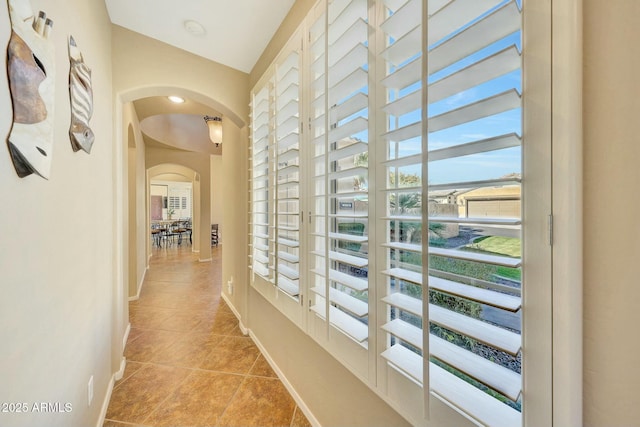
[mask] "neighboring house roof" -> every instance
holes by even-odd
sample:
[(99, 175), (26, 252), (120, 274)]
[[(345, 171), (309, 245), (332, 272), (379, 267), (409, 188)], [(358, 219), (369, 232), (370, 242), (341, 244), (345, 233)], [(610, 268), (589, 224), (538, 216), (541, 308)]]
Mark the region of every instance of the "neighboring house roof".
[[(431, 192), (429, 196), (430, 200), (434, 200), (446, 198), (450, 196), (455, 196), (456, 198), (483, 197), (516, 197), (520, 198), (521, 190), (520, 185), (507, 185), (509, 186), (488, 187), (484, 187), (441, 190)], [(511, 173), (498, 178), (501, 179), (521, 179), (521, 173)]]
[(458, 195), (459, 199), (482, 198), (516, 198), (520, 199), (521, 195), (521, 187), (518, 185), (511, 185), (513, 186), (491, 187), (487, 187), (472, 189), (466, 191)]

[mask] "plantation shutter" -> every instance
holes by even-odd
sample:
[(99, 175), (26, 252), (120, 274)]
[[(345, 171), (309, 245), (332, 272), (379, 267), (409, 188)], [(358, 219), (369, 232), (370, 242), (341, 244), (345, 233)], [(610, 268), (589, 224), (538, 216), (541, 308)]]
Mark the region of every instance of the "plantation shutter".
[(300, 66), (300, 46), (296, 45), (275, 67), (275, 138), (273, 167), (275, 176), (275, 190), (276, 206), (274, 230), (276, 253), (276, 264), (271, 267), (275, 269), (277, 287), (296, 299), (300, 296), (300, 217), (301, 213), (300, 198), (300, 84), (301, 77)]
[[(382, 272), (388, 279), (388, 294), (382, 298), (388, 307), (386, 311), (388, 317), (382, 327), (387, 334), (387, 346), (381, 356), (390, 364), (419, 383), (423, 384), (423, 374), (429, 373), (422, 367), (422, 289), (414, 283), (422, 283), (421, 228), (423, 219), (421, 215), (422, 197), (422, 140), (423, 126), (421, 114), (422, 96), (422, 0), (385, 1), (385, 19), (380, 26), (386, 42), (380, 55), (385, 60), (385, 73), (381, 82), (386, 91), (386, 104), (382, 108), (386, 126), (381, 137), (386, 144), (384, 165), (387, 171), (384, 181), (386, 215), (382, 218), (385, 222), (385, 249), (387, 261), (386, 268)], [(405, 248), (413, 248), (417, 251), (409, 251)]]
[[(388, 278), (387, 294), (381, 298), (387, 306), (387, 319), (380, 328), (386, 333), (386, 346), (381, 355), (391, 368), (423, 385), (443, 399), (478, 421), (490, 425), (521, 425), (521, 300), (520, 218), (460, 217), (457, 196), (471, 190), (486, 189), (488, 194), (497, 194), (505, 187), (520, 187), (522, 158), (521, 145), (521, 108), (520, 11), (515, 1), (487, 0), (384, 0), (387, 18), (381, 25), (387, 44), (381, 55), (386, 62), (386, 74), (381, 81), (387, 92), (387, 103), (382, 109), (386, 115), (387, 130), (380, 136), (387, 141), (386, 165), (386, 240), (384, 244), (387, 264), (381, 273)], [(428, 18), (426, 29), (420, 27), (424, 4)], [(407, 386), (407, 396), (417, 391)], [(465, 244), (475, 237), (478, 244)], [(421, 87), (426, 74), (427, 87)]]
[(272, 279), (269, 270), (269, 259), (271, 236), (271, 221), (269, 213), (270, 206), (269, 201), (270, 189), (269, 164), (271, 160), (269, 155), (270, 145), (270, 109), (271, 97), (269, 84), (265, 84), (263, 88), (253, 95), (251, 104), (252, 116), (251, 124), (252, 128), (251, 169), (251, 251), (251, 266), (254, 273), (268, 280)]
[[(325, 9), (318, 13), (310, 31), (310, 122), (313, 150), (313, 206), (311, 263), (313, 301), (311, 307), (313, 313), (363, 347), (368, 347), (369, 282), (368, 277), (369, 251), (368, 149), (369, 135), (368, 106), (369, 102), (368, 63), (368, 5), (366, 0), (329, 0)], [(366, 363), (357, 368), (367, 371)]]

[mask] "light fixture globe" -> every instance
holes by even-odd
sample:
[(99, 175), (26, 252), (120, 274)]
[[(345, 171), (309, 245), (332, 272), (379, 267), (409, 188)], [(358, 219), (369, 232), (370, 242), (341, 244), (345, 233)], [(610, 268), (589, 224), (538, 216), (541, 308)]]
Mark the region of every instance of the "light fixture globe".
[(203, 117), (208, 127), (210, 140), (214, 143), (217, 148), (222, 144), (222, 121), (221, 117), (212, 117), (207, 115)]
[(185, 102), (184, 98), (175, 95), (171, 95), (167, 98), (172, 102), (178, 104), (184, 103)]

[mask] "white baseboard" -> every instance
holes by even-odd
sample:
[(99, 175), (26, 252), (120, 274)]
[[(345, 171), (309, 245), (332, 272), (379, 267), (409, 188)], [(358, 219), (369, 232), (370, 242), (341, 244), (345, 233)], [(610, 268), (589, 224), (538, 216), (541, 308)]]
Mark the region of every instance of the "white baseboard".
[(241, 316), (226, 294), (221, 293), (221, 297), (227, 304), (239, 322), (239, 326), (243, 334), (250, 337), (259, 349), (264, 357), (295, 401), (298, 406), (302, 411), (313, 427), (321, 427), (321, 425), (311, 412), (302, 399), (283, 373), (275, 363), (264, 347), (250, 329), (247, 328), (242, 322)]
[(241, 316), (227, 295), (223, 293), (221, 293), (221, 295), (222, 299), (226, 302), (232, 312), (238, 320), (239, 327), (241, 331), (245, 336), (249, 334), (249, 329), (243, 324)]
[(114, 374), (114, 382), (119, 380), (123, 378), (124, 372), (126, 368), (126, 358), (124, 357), (122, 357), (120, 366), (119, 370), (115, 373)]
[(250, 331), (243, 323), (242, 321), (239, 321), (239, 327), (241, 331), (245, 336), (249, 335)]
[(302, 411), (310, 423), (314, 427), (322, 427), (319, 422), (311, 412), (297, 392), (280, 369), (275, 363), (264, 347), (252, 331), (248, 330), (249, 335), (261, 352), (264, 358), (269, 364), (283, 384), (293, 398), (297, 405)]
[(98, 420), (95, 427), (102, 427), (105, 421), (106, 416), (109, 404), (113, 390), (115, 381), (115, 377), (112, 377), (109, 382), (105, 398), (103, 402)]
[(139, 299), (141, 291), (146, 278), (146, 275), (149, 270), (149, 267), (147, 267), (144, 271), (142, 276), (138, 284), (137, 285), (137, 296)]
[(212, 258), (209, 258), (205, 259), (199, 259), (199, 262), (203, 263), (206, 262), (211, 262), (212, 260)]
[(131, 325), (130, 321), (127, 325), (123, 338), (123, 344), (122, 348), (124, 352), (124, 350), (126, 346), (127, 340), (128, 342), (128, 337), (130, 333), (131, 329)]
[(147, 271), (149, 270), (149, 266), (147, 266), (143, 274), (141, 279), (137, 285), (137, 294), (128, 298), (128, 301), (134, 301), (139, 300), (141, 292), (146, 276)]
[(227, 295), (223, 292), (221, 292), (221, 296), (222, 298), (229, 307), (233, 313), (239, 321), (241, 320), (241, 316)]
[(105, 421), (108, 408), (113, 391), (115, 382), (122, 378), (126, 367), (126, 360), (123, 356), (122, 358), (119, 370), (113, 374), (108, 384), (107, 390), (101, 408), (100, 413), (96, 427), (102, 427)]

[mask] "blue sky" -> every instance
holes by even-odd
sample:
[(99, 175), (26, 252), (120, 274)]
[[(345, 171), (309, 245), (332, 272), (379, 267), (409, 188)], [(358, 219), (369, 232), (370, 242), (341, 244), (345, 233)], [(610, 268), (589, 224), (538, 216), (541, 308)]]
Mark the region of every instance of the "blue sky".
[[(508, 174), (521, 172), (521, 147), (507, 149), (429, 163), (429, 182), (433, 184), (448, 182), (462, 182), (498, 178)], [(521, 108), (513, 110), (429, 134), (428, 139), (428, 150), (434, 150), (514, 132), (521, 136)], [(429, 105), (428, 117), (432, 117), (440, 114), (514, 88), (521, 94), (521, 71), (517, 70), (463, 92)], [(467, 66), (491, 55), (509, 46), (515, 45), (521, 51), (521, 33), (517, 32), (428, 77), (429, 84), (435, 82)], [(400, 142), (398, 149), (398, 158), (421, 152), (421, 138)], [(397, 118), (397, 128), (419, 121), (421, 114), (420, 109)], [(400, 90), (397, 96), (401, 97), (420, 89), (420, 82)], [(403, 168), (404, 173), (420, 173), (420, 165)], [(366, 117), (368, 113), (366, 109), (342, 121), (343, 123), (360, 116)], [(365, 131), (353, 136), (365, 141), (369, 141), (369, 134)], [(416, 58), (415, 56), (397, 66), (401, 67)], [(368, 93), (366, 85), (360, 92)], [(395, 147), (391, 147), (393, 156)]]
[[(521, 147), (507, 149), (429, 163), (429, 182), (433, 184), (448, 182), (457, 182), (481, 180), (501, 177), (510, 173), (521, 173)], [(428, 134), (428, 150), (434, 150), (514, 132), (521, 136), (521, 108)], [(450, 97), (429, 105), (428, 117), (432, 117), (471, 103), (475, 101), (495, 95), (509, 89), (515, 89), (521, 94), (521, 71), (517, 70)], [(516, 45), (520, 51), (520, 32), (517, 32), (430, 76), (429, 83), (435, 82), (465, 67), (512, 45)], [(406, 141), (400, 146), (399, 157), (415, 154), (420, 150), (420, 138), (413, 141)], [(399, 118), (399, 127), (419, 120), (421, 112), (418, 110)], [(401, 96), (419, 89), (419, 84), (403, 89), (398, 95)], [(404, 172), (419, 172), (419, 167), (405, 169)]]

